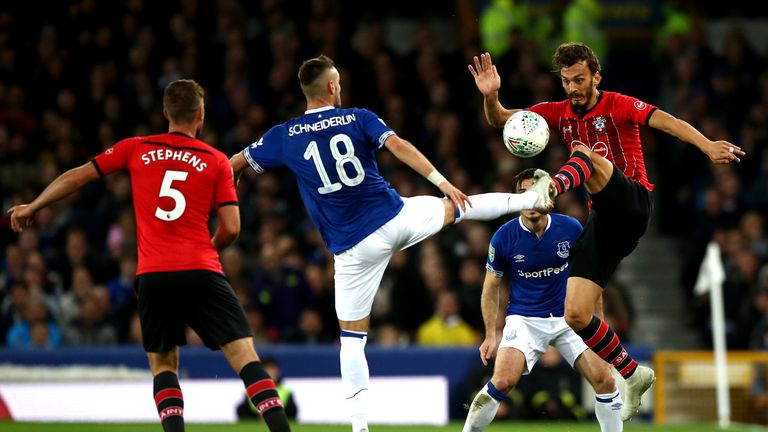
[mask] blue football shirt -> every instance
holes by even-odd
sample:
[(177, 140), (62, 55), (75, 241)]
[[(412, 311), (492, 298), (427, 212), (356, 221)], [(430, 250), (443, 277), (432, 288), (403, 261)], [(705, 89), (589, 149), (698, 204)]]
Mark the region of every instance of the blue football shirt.
[(562, 317), (564, 313), (564, 304), (567, 279), (570, 272), (570, 249), (578, 238), (582, 230), (581, 224), (575, 219), (569, 216), (554, 213), (550, 213), (547, 228), (541, 238), (524, 226), (519, 217), (505, 223), (492, 237), (487, 259), (486, 268), (497, 277), (508, 276), (510, 294), (507, 314), (531, 317)]
[(302, 199), (312, 219), (331, 253), (338, 253), (350, 248), (397, 215), (403, 206), (402, 198), (379, 173), (375, 154), (394, 133), (377, 115), (368, 110), (355, 108), (343, 109), (330, 106), (306, 111), (304, 115), (273, 127), (259, 140), (243, 150), (243, 155), (252, 168), (259, 173), (268, 168), (286, 166), (295, 174)]

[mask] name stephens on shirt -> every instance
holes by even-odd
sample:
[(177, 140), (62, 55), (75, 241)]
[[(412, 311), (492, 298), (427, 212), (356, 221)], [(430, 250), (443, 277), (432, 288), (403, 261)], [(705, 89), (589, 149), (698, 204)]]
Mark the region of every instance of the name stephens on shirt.
[(169, 160), (170, 161), (181, 161), (192, 165), (198, 172), (202, 172), (207, 167), (207, 163), (202, 161), (199, 157), (189, 151), (183, 150), (157, 149), (159, 150), (151, 150), (141, 155), (141, 158), (145, 165), (148, 165), (153, 162)]

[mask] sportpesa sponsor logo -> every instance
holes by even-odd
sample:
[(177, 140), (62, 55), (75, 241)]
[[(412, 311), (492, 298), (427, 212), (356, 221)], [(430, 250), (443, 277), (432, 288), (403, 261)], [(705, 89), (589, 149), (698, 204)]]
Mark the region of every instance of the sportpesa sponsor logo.
[(518, 270), (518, 274), (520, 277), (531, 278), (535, 278), (548, 277), (552, 275), (556, 275), (561, 273), (565, 271), (568, 266), (567, 262), (560, 267), (552, 268), (552, 267), (536, 271), (530, 272), (523, 272), (522, 270)]
[(356, 121), (355, 114), (348, 114), (343, 116), (336, 116), (323, 119), (311, 124), (301, 123), (295, 124), (288, 129), (288, 135), (291, 136), (307, 132), (314, 132), (337, 126), (341, 126), (349, 124), (352, 122)]

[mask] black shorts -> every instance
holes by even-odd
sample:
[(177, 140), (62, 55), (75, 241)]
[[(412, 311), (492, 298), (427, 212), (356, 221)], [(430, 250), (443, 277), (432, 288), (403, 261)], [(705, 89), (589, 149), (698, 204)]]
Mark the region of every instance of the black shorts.
[(571, 251), (572, 261), (571, 277), (580, 277), (590, 280), (604, 288), (612, 276), (621, 260), (632, 252), (647, 229), (653, 208), (652, 193), (639, 183), (629, 179), (614, 165), (613, 174), (603, 190), (592, 196), (592, 210), (582, 233)]
[(146, 352), (164, 353), (177, 346), (186, 344), (186, 326), (191, 327), (208, 347), (216, 351), (221, 345), (252, 335), (240, 302), (224, 275), (208, 270), (188, 270), (184, 271), (144, 273), (138, 276), (135, 283), (138, 299), (138, 310), (141, 324), (143, 344)]

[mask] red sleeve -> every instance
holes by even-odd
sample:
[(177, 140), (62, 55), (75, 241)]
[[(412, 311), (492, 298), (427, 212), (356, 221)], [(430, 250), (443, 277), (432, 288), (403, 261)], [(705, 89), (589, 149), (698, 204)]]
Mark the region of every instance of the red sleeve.
[(615, 108), (626, 115), (629, 120), (637, 124), (647, 126), (651, 115), (658, 107), (647, 103), (631, 96), (623, 95), (619, 94), (616, 100), (616, 104)]
[(215, 194), (214, 201), (216, 208), (217, 208), (227, 205), (238, 205), (238, 200), (234, 184), (233, 172), (229, 160), (222, 154), (219, 158), (219, 169)]
[(562, 112), (562, 108), (560, 104), (551, 102), (542, 102), (531, 107), (527, 109), (542, 116), (550, 127), (557, 129), (561, 116)]
[(128, 169), (128, 163), (131, 155), (135, 147), (136, 142), (135, 138), (123, 139), (95, 157), (92, 161), (100, 175), (105, 176), (117, 171)]

